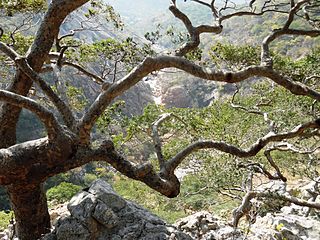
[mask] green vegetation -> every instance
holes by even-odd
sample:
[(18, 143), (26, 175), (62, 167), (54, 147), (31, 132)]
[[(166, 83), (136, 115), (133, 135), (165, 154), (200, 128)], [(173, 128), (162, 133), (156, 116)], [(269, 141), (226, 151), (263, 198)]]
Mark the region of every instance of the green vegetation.
[(69, 86), (67, 86), (67, 96), (69, 100), (69, 104), (75, 109), (78, 111), (82, 111), (88, 102), (84, 94), (84, 93), (83, 89), (75, 87), (71, 85)]
[(127, 199), (135, 202), (145, 207), (152, 212), (170, 223), (174, 223), (178, 219), (186, 216), (196, 211), (207, 210), (212, 211), (221, 216), (225, 216), (226, 213), (230, 213), (237, 203), (229, 200), (208, 189), (204, 189), (206, 183), (202, 181), (201, 177), (202, 172), (195, 175), (191, 174), (183, 179), (183, 184), (180, 195), (174, 199), (169, 199), (151, 190), (145, 185), (139, 182), (131, 180), (121, 176), (114, 177), (113, 184), (114, 189), (122, 196)]
[(19, 0), (15, 1), (9, 0), (1, 0), (0, 3), (0, 9), (5, 9), (8, 16), (12, 16), (17, 12), (36, 11), (43, 10), (45, 9), (47, 5), (47, 1), (41, 0)]
[(13, 213), (11, 212), (8, 213), (3, 211), (0, 211), (0, 231), (1, 231), (5, 230), (8, 226), (13, 216)]
[[(118, 193), (128, 199), (143, 205), (154, 213), (170, 222), (174, 221), (193, 212), (205, 209), (227, 217), (240, 200), (231, 199), (220, 193), (221, 189), (225, 189), (239, 186), (247, 170), (239, 167), (240, 161), (230, 155), (208, 150), (197, 152), (186, 160), (181, 166), (189, 166), (189, 161), (196, 159), (202, 162), (202, 168), (195, 174), (190, 174), (183, 179), (181, 193), (176, 199), (169, 199), (151, 190), (145, 185), (114, 173), (107, 169), (107, 166), (94, 164), (88, 165), (83, 178), (76, 178), (80, 174), (78, 170), (65, 174), (55, 176), (47, 182), (47, 196), (49, 201), (62, 202), (68, 201), (71, 197), (83, 187), (87, 186), (98, 178), (103, 178), (111, 183)], [(101, 132), (110, 129), (120, 129), (110, 136), (115, 141), (116, 145), (124, 154), (129, 153), (126, 149), (138, 148), (137, 145), (143, 138), (145, 142), (152, 140), (150, 133), (152, 123), (158, 119), (161, 114), (172, 113), (175, 117), (168, 121), (164, 122), (160, 129), (161, 136), (174, 132), (175, 134), (166, 139), (163, 149), (164, 157), (168, 159), (174, 155), (181, 149), (196, 139), (217, 139), (237, 145), (248, 146), (268, 132), (268, 127), (263, 117), (233, 108), (230, 104), (232, 98), (227, 96), (220, 100), (213, 102), (210, 106), (200, 109), (183, 109), (175, 108), (167, 109), (162, 106), (152, 105), (147, 106), (142, 115), (129, 118), (123, 115), (121, 110), (125, 103), (121, 101), (115, 102), (100, 118), (97, 125)], [(234, 103), (244, 106), (249, 109), (256, 107), (258, 103), (269, 103), (265, 105), (261, 104), (260, 111), (267, 112), (270, 119), (278, 123), (277, 128), (278, 132), (289, 130), (300, 122), (311, 120), (320, 110), (317, 104), (310, 110), (313, 101), (307, 98), (288, 95), (286, 90), (280, 87), (275, 87), (271, 90), (269, 82), (257, 82), (244, 94), (235, 95)], [(255, 63), (258, 59), (255, 48), (247, 46), (220, 45), (212, 46), (213, 60), (223, 62), (234, 66), (237, 62), (242, 66)], [(313, 175), (317, 169), (316, 165), (306, 166), (306, 160), (303, 156), (284, 152), (275, 152), (273, 155), (274, 159), (282, 159), (276, 163), (293, 177), (297, 175), (307, 177)], [(295, 62), (289, 58), (276, 58), (275, 64), (287, 72), (290, 66), (295, 65), (297, 79), (301, 81), (307, 76), (318, 72), (319, 68), (315, 67), (319, 58), (319, 49), (315, 49), (309, 54)], [(68, 93), (70, 98), (81, 96), (79, 90), (71, 88)], [(263, 154), (259, 154), (254, 160), (268, 166)], [(268, 210), (260, 209), (264, 212), (279, 208), (271, 202)], [(303, 147), (314, 143), (310, 141), (298, 143)], [(156, 165), (155, 156), (150, 153), (149, 160)], [(10, 215), (4, 215), (3, 219), (9, 219)], [(243, 162), (250, 163), (254, 159), (249, 159)], [(285, 107), (287, 111), (282, 111)]]
[[(313, 85), (315, 84), (315, 77), (307, 78), (311, 76), (316, 76), (320, 74), (319, 62), (320, 60), (320, 46), (312, 49), (309, 52), (305, 53), (303, 57), (296, 59), (290, 56), (286, 56), (279, 53), (273, 52), (272, 53), (274, 68), (278, 70), (278, 71), (291, 77), (296, 81), (304, 82)], [(209, 54), (213, 63), (218, 66), (223, 68), (238, 69), (252, 65), (258, 64), (260, 60), (260, 48), (249, 45), (235, 45), (228, 43), (216, 43), (210, 48)]]
[[(3, 35), (0, 39), (7, 44), (14, 44), (15, 48), (18, 53), (24, 55), (28, 50), (30, 46), (34, 39), (34, 36), (26, 36), (19, 32), (17, 32), (14, 36), (14, 43), (12, 41), (12, 36), (11, 36), (7, 34), (3, 34)], [(2, 55), (1, 57), (3, 57)]]
[[(313, 101), (307, 98), (290, 95), (285, 89), (276, 86), (272, 87), (267, 81), (253, 83), (249, 90), (240, 88), (240, 93), (232, 97), (226, 96), (220, 100), (213, 102), (210, 106), (202, 108), (185, 109), (173, 108), (167, 109), (162, 106), (152, 105), (147, 106), (142, 115), (129, 118), (121, 113), (125, 103), (121, 101), (115, 102), (100, 118), (97, 125), (100, 132), (108, 132), (119, 150), (126, 154), (134, 155), (131, 150), (141, 151), (139, 145), (152, 142), (151, 129), (152, 124), (164, 113), (170, 113), (174, 116), (160, 126), (160, 136), (167, 136), (163, 146), (164, 158), (169, 159), (191, 142), (198, 139), (218, 139), (238, 146), (247, 147), (269, 131), (269, 127), (263, 116), (252, 114), (231, 106), (231, 102), (246, 108), (268, 113), (269, 120), (276, 123), (277, 132), (288, 131), (301, 122), (310, 121), (320, 110), (318, 104), (311, 108)], [(87, 167), (83, 180), (76, 183), (86, 187), (97, 178), (103, 178), (111, 183), (118, 193), (128, 199), (143, 205), (154, 213), (171, 222), (192, 212), (206, 209), (226, 217), (240, 202), (236, 199), (232, 199), (226, 196), (223, 189), (231, 194), (235, 194), (227, 190), (241, 186), (244, 177), (249, 169), (238, 167), (247, 163), (258, 162), (264, 165), (268, 170), (273, 171), (262, 153), (253, 158), (242, 160), (229, 155), (210, 150), (196, 152), (182, 163), (182, 167), (190, 167), (195, 160), (201, 162), (201, 168), (197, 172), (184, 177), (180, 195), (173, 199), (168, 199), (153, 191), (142, 183), (130, 180), (108, 170), (107, 166), (92, 164)], [(281, 169), (285, 169), (286, 174), (292, 178), (299, 176), (304, 178), (314, 176), (317, 170), (317, 164), (306, 165), (308, 160), (302, 155), (278, 151), (273, 153), (273, 157)], [(234, 65), (239, 62), (242, 66), (255, 63), (258, 59), (255, 49), (249, 46), (218, 45), (212, 47), (212, 51), (220, 54), (212, 57), (217, 61), (223, 58), (224, 64)], [(275, 64), (285, 71), (293, 64), (304, 66), (299, 73), (299, 80), (303, 81), (304, 76), (308, 76), (320, 70), (313, 65), (319, 57), (319, 50), (315, 49), (309, 54), (295, 62), (289, 58), (276, 58)], [(277, 209), (281, 203), (270, 201), (260, 209), (261, 213)], [(315, 143), (312, 140), (290, 142), (303, 148)], [(152, 146), (149, 150), (148, 160), (157, 165)], [(64, 175), (63, 180), (72, 181), (71, 175)], [(48, 196), (52, 196), (51, 192), (51, 188), (48, 192)], [(246, 91), (241, 93), (241, 89)]]
[(63, 182), (58, 185), (54, 187), (49, 189), (47, 192), (47, 199), (50, 201), (55, 201), (58, 203), (62, 203), (70, 200), (77, 192), (81, 190), (81, 186), (75, 185), (71, 183)]
[(223, 66), (227, 63), (229, 67), (232, 66), (236, 66), (240, 68), (247, 66), (254, 65), (258, 64), (260, 59), (259, 60), (260, 48), (249, 45), (241, 45), (239, 46), (227, 43), (224, 44), (220, 43), (215, 43), (211, 48), (209, 54), (214, 64), (216, 64), (219, 66)]

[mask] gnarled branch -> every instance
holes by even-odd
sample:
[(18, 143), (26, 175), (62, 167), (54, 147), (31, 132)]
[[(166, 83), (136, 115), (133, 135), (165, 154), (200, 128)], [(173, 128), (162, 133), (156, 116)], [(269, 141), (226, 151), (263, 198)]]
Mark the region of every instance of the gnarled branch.
[(164, 157), (162, 153), (162, 145), (158, 129), (161, 124), (167, 119), (173, 116), (172, 115), (171, 113), (167, 113), (165, 114), (164, 114), (157, 120), (153, 123), (152, 124), (152, 136), (156, 152), (160, 168), (163, 168), (165, 163), (165, 161)]
[(307, 201), (305, 200), (294, 197), (287, 193), (270, 192), (248, 191), (244, 197), (242, 202), (240, 206), (238, 208), (234, 210), (233, 214), (233, 218), (231, 222), (231, 226), (237, 227), (240, 219), (251, 209), (251, 200), (255, 198), (266, 198), (277, 199), (285, 201), (300, 206), (312, 208), (320, 210), (320, 203)]
[(289, 12), (288, 17), (285, 23), (282, 28), (274, 30), (271, 34), (266, 37), (263, 41), (261, 49), (261, 64), (267, 66), (272, 67), (272, 60), (270, 56), (270, 52), (269, 47), (270, 43), (281, 36), (286, 35), (301, 35), (313, 37), (320, 36), (320, 30), (309, 30), (291, 29), (289, 28), (292, 23), (294, 19), (295, 14), (300, 10), (302, 6), (308, 2), (310, 1), (308, 0), (300, 0), (295, 5), (293, 0), (290, 11)]
[(59, 123), (52, 112), (49, 110), (43, 107), (35, 101), (26, 97), (17, 94), (4, 90), (0, 90), (0, 100), (11, 104), (19, 107), (27, 109), (36, 114), (44, 124), (46, 128), (48, 135), (49, 140), (53, 140), (62, 130), (62, 129)]
[(205, 25), (201, 25), (197, 27), (194, 27), (191, 22), (187, 15), (186, 15), (178, 9), (175, 5), (170, 5), (169, 9), (173, 14), (174, 16), (182, 21), (186, 28), (190, 36), (190, 40), (179, 49), (176, 51), (175, 55), (178, 56), (183, 56), (189, 52), (195, 49), (199, 46), (200, 42), (200, 34), (205, 33), (219, 33), (223, 30), (221, 25), (213, 26)]
[(38, 84), (38, 85), (42, 90), (49, 98), (53, 103), (56, 107), (62, 116), (64, 121), (69, 128), (72, 129), (75, 125), (75, 119), (71, 110), (59, 97), (51, 88), (45, 81), (45, 80), (40, 77), (39, 74), (34, 71), (29, 64), (28, 65), (27, 59), (22, 57), (11, 48), (7, 46), (2, 42), (0, 42), (0, 50), (2, 51), (13, 60), (22, 71), (31, 79)]
[(282, 75), (270, 68), (262, 66), (251, 66), (242, 70), (234, 72), (214, 70), (197, 65), (181, 57), (167, 56), (160, 56), (158, 57), (148, 57), (128, 74), (105, 91), (101, 93), (82, 118), (79, 124), (79, 133), (83, 142), (88, 142), (89, 133), (96, 119), (102, 114), (105, 109), (112, 101), (116, 97), (133, 86), (150, 73), (161, 70), (161, 69), (173, 67), (184, 71), (202, 79), (210, 80), (220, 82), (235, 83), (243, 81), (252, 77), (266, 77), (287, 89), (294, 94), (299, 95), (304, 95), (320, 101), (320, 93), (312, 89), (301, 83), (293, 81), (288, 77)]
[(176, 169), (185, 158), (192, 153), (198, 150), (203, 149), (213, 149), (228, 153), (241, 158), (246, 158), (254, 156), (261, 150), (270, 142), (277, 142), (297, 137), (303, 134), (306, 130), (313, 129), (320, 129), (320, 119), (299, 125), (290, 131), (277, 134), (273, 133), (270, 133), (263, 137), (259, 139), (247, 149), (242, 149), (233, 145), (224, 142), (218, 141), (198, 141), (191, 144), (177, 154), (171, 159), (166, 163), (167, 169)]

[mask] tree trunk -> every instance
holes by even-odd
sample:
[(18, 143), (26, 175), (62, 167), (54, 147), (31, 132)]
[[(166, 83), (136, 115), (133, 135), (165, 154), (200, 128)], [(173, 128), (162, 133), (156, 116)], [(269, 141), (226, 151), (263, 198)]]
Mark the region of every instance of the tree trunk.
[(43, 184), (33, 185), (29, 184), (23, 185), (14, 184), (7, 188), (8, 192), (15, 215), (17, 236), (18, 236), (20, 240), (32, 240), (39, 239), (41, 235), (50, 232), (50, 217), (48, 211), (46, 196), (43, 188)]

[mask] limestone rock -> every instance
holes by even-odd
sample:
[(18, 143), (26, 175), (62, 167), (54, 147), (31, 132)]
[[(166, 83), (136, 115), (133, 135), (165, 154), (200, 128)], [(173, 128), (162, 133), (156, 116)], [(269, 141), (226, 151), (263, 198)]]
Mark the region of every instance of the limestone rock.
[[(308, 208), (292, 205), (283, 207), (281, 213), (268, 213), (265, 217), (257, 216), (256, 221), (250, 227), (243, 225), (238, 230), (229, 225), (226, 221), (219, 218), (206, 211), (198, 212), (192, 215), (182, 219), (172, 226), (167, 224), (158, 217), (152, 214), (145, 209), (132, 202), (127, 201), (115, 193), (109, 184), (98, 179), (90, 188), (77, 194), (68, 205), (69, 214), (62, 213), (60, 219), (55, 216), (56, 222), (55, 227), (52, 233), (45, 236), (43, 240), (85, 240), (89, 239), (100, 240), (104, 239), (119, 240), (125, 239), (129, 240), (151, 240), (155, 239), (164, 240), (234, 240), (278, 240), (282, 239), (299, 240), (316, 240), (320, 239), (320, 222), (317, 214), (309, 214), (309, 218), (305, 216)], [(283, 186), (279, 185), (278, 191), (283, 191)]]
[(300, 216), (292, 214), (287, 214), (281, 213), (273, 214), (269, 213), (263, 217), (258, 217), (255, 223), (248, 228), (246, 226), (236, 229), (227, 224), (227, 222), (212, 215), (208, 212), (202, 211), (182, 219), (175, 224), (177, 228), (186, 233), (194, 239), (201, 240), (281, 240), (285, 239), (292, 240), (316, 240), (320, 239), (320, 221), (309, 217)]
[(162, 220), (145, 209), (132, 202), (125, 200), (114, 192), (110, 185), (101, 180), (96, 180), (87, 191), (82, 191), (72, 198), (67, 207), (71, 214), (58, 219), (53, 231), (42, 238), (44, 240), (89, 240), (93, 239), (102, 240), (106, 239), (119, 240), (163, 240), (167, 239), (174, 240), (191, 240), (192, 238), (186, 234), (178, 231), (176, 227), (168, 225)]
[(203, 240), (228, 240), (226, 239), (240, 240), (244, 239), (241, 232), (237, 229), (235, 229), (227, 224), (226, 222), (214, 216), (210, 213), (206, 211), (201, 211), (180, 220), (175, 224), (180, 230), (190, 235), (192, 239)]
[(190, 107), (192, 102), (192, 99), (190, 95), (183, 86), (172, 86), (174, 87), (170, 87), (167, 91), (162, 97), (162, 103), (166, 105), (164, 106), (171, 107), (176, 107), (183, 108)]
[(268, 240), (279, 239), (302, 240), (315, 240), (320, 239), (320, 222), (310, 217), (305, 217), (292, 214), (281, 213), (275, 214), (268, 213), (265, 217), (258, 217), (255, 224), (253, 224), (250, 230), (251, 236), (247, 239), (263, 239)]

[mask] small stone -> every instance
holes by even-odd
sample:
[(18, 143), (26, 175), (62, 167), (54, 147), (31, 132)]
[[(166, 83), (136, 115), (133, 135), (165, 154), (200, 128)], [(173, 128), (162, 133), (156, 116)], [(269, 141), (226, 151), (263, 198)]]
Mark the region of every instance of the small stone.
[(216, 230), (218, 226), (218, 224), (216, 223), (209, 223), (207, 226), (209, 230)]
[(0, 239), (3, 240), (7, 240), (8, 238), (7, 234), (4, 232), (0, 232)]
[(207, 233), (209, 230), (208, 226), (206, 225), (205, 224), (202, 228), (202, 232), (205, 233)]

